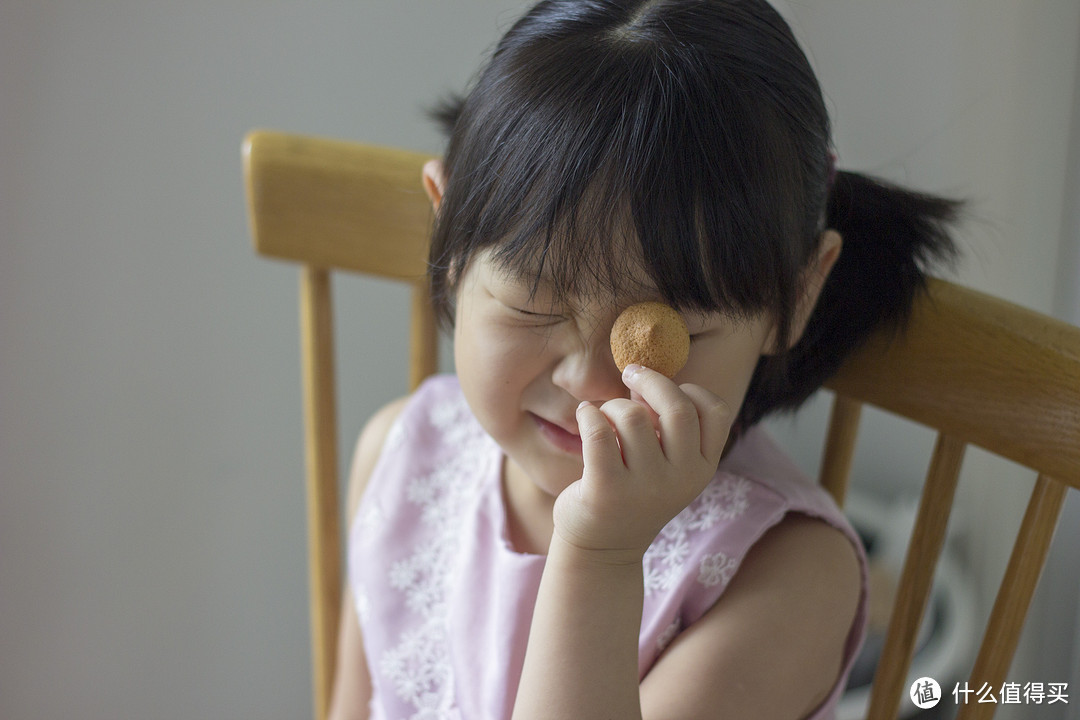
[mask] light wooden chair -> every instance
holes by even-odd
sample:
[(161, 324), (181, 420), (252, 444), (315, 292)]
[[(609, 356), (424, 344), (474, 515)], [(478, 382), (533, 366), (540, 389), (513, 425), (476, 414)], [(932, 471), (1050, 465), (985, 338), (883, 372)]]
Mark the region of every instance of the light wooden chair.
[[(896, 717), (945, 533), (965, 446), (974, 444), (1039, 472), (969, 683), (979, 688), (984, 681), (999, 689), (1008, 670), (1068, 487), (1080, 489), (1080, 329), (948, 282), (934, 280), (919, 302), (903, 338), (875, 337), (827, 385), (836, 394), (821, 469), (822, 484), (843, 504), (862, 405), (871, 404), (939, 431), (867, 716), (876, 720)], [(301, 327), (305, 397), (315, 699), (316, 719), (325, 717), (331, 690), (341, 588), (339, 511), (338, 507), (329, 271), (339, 269), (392, 277), (413, 284), (411, 385), (435, 370), (435, 327), (423, 285), (431, 212), (419, 179), (425, 156), (403, 151), (268, 132), (254, 132), (244, 142), (244, 160), (252, 234), (258, 253), (301, 263)], [(997, 705), (973, 703), (961, 706), (961, 719), (990, 717)]]
[[(999, 691), (1013, 658), (1034, 589), (1041, 574), (1068, 488), (1080, 489), (1080, 328), (975, 291), (935, 279), (917, 305), (902, 340), (879, 336), (862, 348), (826, 386), (836, 393), (822, 462), (821, 483), (843, 504), (862, 404), (873, 405), (937, 430), (937, 439), (920, 502), (870, 700), (868, 718), (894, 718), (906, 691), (906, 677), (944, 539), (965, 447), (972, 444), (1039, 472), (968, 681), (977, 689), (985, 682)], [(960, 704), (958, 719), (991, 718), (997, 705), (988, 703)]]
[(332, 689), (342, 588), (341, 549), (341, 510), (339, 502), (331, 270), (345, 270), (402, 281), (411, 285), (409, 387), (414, 388), (437, 368), (437, 330), (425, 280), (428, 240), (433, 211), (421, 184), (421, 168), (428, 157), (414, 152), (257, 130), (244, 138), (243, 159), (250, 229), (258, 253), (300, 263), (300, 326), (305, 437), (310, 607), (315, 718), (326, 718)]

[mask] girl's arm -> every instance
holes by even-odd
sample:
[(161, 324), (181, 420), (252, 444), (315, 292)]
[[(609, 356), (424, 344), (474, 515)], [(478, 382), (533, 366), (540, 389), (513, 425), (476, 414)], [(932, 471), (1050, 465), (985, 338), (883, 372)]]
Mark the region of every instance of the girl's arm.
[(542, 718), (741, 718), (798, 720), (819, 704), (834, 684), (859, 596), (859, 567), (847, 538), (824, 523), (797, 516), (785, 519), (753, 548), (720, 601), (669, 647), (639, 686), (636, 657), (643, 597), (642, 555), (661, 527), (696, 496), (712, 476), (730, 423), (724, 406), (694, 386), (679, 387), (649, 372), (627, 384), (658, 413), (659, 443), (648, 413), (641, 413), (626, 401), (605, 404), (603, 412), (585, 405), (579, 413), (586, 467), (584, 477), (561, 494), (555, 510), (556, 528), (540, 588), (514, 715), (515, 720)]
[[(343, 594), (339, 630), (336, 670), (328, 720), (364, 720), (368, 719), (371, 694), (371, 682), (362, 643), (362, 637), (351, 591), (347, 586)], [(361, 434), (354, 453), (348, 488), (348, 522), (351, 526), (371, 473), (379, 456), (387, 434), (408, 399), (402, 398), (389, 404), (377, 412), (368, 422)]]
[(343, 594), (339, 625), (336, 670), (328, 720), (367, 720), (369, 713), (369, 703), (371, 696), (371, 683), (362, 643), (362, 637), (357, 618), (351, 591), (347, 587)]
[(643, 717), (638, 690), (637, 648), (642, 609), (643, 581), (640, 563), (607, 560), (580, 552), (555, 535), (551, 542), (534, 613), (524, 667), (513, 714), (513, 720), (561, 719), (590, 720), (594, 718), (629, 720)]
[(679, 720), (694, 718), (753, 718), (757, 720), (794, 720), (807, 717), (825, 699), (841, 672), (845, 646), (857, 609), (861, 585), (858, 562), (847, 537), (822, 521), (792, 514), (763, 536), (744, 560), (722, 597), (702, 618), (676, 638), (643, 681), (640, 694), (644, 718)]
[(716, 718), (753, 718), (757, 720), (795, 720), (805, 717), (825, 699), (841, 670), (844, 649), (859, 598), (860, 582), (857, 560), (847, 538), (823, 522), (794, 514), (769, 531), (747, 556), (722, 598), (702, 618), (676, 638), (638, 687), (637, 646), (641, 615), (641, 567), (595, 563), (554, 540), (534, 616), (527, 658), (514, 718), (662, 718), (669, 720)]

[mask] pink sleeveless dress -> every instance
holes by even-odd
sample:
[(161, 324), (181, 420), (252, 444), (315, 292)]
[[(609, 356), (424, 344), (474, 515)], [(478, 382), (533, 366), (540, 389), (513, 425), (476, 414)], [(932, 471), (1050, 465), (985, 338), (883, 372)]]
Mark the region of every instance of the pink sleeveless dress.
[[(545, 557), (515, 552), (508, 543), (501, 479), (504, 454), (473, 418), (454, 376), (438, 376), (419, 387), (391, 429), (349, 533), (348, 546), (349, 582), (354, 595), (373, 687), (371, 720), (492, 720), (511, 716)], [(643, 678), (666, 646), (717, 602), (752, 545), (789, 511), (818, 517), (844, 532), (857, 549), (863, 569), (862, 600), (847, 641), (843, 670), (827, 700), (810, 717), (816, 720), (832, 717), (865, 632), (867, 571), (860, 541), (828, 495), (808, 479), (777, 449), (762, 429), (748, 431), (727, 455), (713, 480), (697, 499), (663, 529), (643, 558), (645, 597), (639, 641), (639, 674)]]

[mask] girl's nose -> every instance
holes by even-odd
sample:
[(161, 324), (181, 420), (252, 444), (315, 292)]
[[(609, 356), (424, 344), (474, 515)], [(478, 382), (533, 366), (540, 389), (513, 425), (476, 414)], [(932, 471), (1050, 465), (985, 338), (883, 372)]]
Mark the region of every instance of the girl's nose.
[(595, 332), (587, 342), (581, 341), (561, 355), (554, 368), (552, 378), (554, 384), (564, 389), (579, 401), (601, 402), (618, 397), (628, 397), (628, 390), (621, 380), (621, 374), (616, 365), (610, 349), (610, 342), (607, 333)]

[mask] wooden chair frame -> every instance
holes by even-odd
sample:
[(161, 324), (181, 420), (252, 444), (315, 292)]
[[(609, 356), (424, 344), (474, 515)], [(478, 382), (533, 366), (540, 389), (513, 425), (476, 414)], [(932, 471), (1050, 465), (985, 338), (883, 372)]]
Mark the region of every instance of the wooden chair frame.
[(315, 718), (322, 720), (328, 713), (333, 681), (342, 587), (341, 547), (341, 509), (338, 494), (339, 473), (331, 270), (345, 270), (398, 280), (411, 285), (409, 386), (412, 390), (437, 369), (438, 334), (426, 284), (427, 247), (433, 211), (420, 183), (422, 164), (430, 157), (414, 152), (270, 132), (251, 132), (242, 143), (250, 227), (256, 250), (263, 255), (300, 263), (300, 325), (305, 438), (310, 608)]
[[(903, 336), (879, 335), (866, 344), (826, 386), (836, 393), (821, 468), (822, 485), (843, 505), (862, 405), (871, 404), (939, 431), (871, 697), (868, 718), (896, 717), (943, 541), (966, 445), (976, 445), (1039, 472), (969, 680), (1002, 687), (1068, 488), (1080, 489), (1080, 328), (948, 282), (932, 280)], [(248, 135), (243, 152), (250, 222), (256, 250), (263, 255), (301, 263), (301, 332), (306, 439), (312, 638), (316, 719), (326, 717), (331, 690), (342, 583), (330, 272), (340, 269), (394, 278), (412, 285), (410, 387), (435, 371), (437, 334), (424, 280), (431, 210), (419, 180), (427, 156), (406, 151), (264, 131)], [(960, 720), (991, 717), (997, 705), (961, 704)]]
[[(1000, 688), (1013, 658), (1030, 602), (1046, 559), (1068, 487), (1080, 490), (1080, 329), (997, 298), (936, 279), (916, 305), (911, 321), (902, 338), (881, 334), (860, 350), (826, 386), (836, 393), (822, 462), (821, 481), (842, 506), (846, 493), (861, 407), (868, 403), (939, 431), (898, 587), (898, 592), (874, 682), (868, 718), (895, 718), (903, 693), (919, 627), (929, 598), (934, 572), (944, 541), (965, 448), (972, 444), (1039, 472), (970, 676), (972, 685)], [(958, 719), (991, 718), (997, 706), (992, 703), (960, 704)]]

